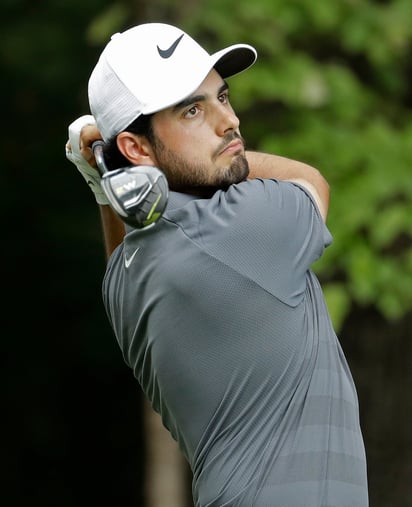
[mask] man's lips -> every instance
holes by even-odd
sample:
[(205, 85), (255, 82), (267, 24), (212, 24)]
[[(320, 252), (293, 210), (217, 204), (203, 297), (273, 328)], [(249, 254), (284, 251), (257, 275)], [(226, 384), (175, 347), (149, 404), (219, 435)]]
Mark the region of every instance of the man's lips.
[(243, 142), (239, 139), (235, 139), (226, 146), (220, 153), (220, 155), (224, 154), (228, 154), (243, 150), (244, 149)]

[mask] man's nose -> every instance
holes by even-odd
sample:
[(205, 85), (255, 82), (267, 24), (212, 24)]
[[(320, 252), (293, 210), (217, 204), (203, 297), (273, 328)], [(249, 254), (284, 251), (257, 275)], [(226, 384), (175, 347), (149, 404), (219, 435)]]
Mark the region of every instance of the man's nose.
[(217, 132), (219, 136), (224, 136), (228, 131), (235, 130), (239, 128), (240, 122), (233, 109), (222, 104), (219, 108), (219, 113), (217, 123)]

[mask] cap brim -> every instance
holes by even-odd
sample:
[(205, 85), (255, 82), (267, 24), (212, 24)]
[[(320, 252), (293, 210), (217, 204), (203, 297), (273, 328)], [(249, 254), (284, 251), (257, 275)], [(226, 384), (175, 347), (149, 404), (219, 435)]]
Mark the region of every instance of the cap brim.
[(215, 61), (214, 67), (221, 76), (224, 79), (237, 74), (247, 69), (256, 61), (257, 53), (253, 47), (245, 44), (237, 44), (228, 47), (212, 55), (212, 57)]

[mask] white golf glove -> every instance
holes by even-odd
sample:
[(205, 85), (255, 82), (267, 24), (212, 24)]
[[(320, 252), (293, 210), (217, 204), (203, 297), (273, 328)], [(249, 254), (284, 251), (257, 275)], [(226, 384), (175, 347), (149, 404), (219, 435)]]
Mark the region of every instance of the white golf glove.
[(80, 134), (83, 127), (87, 125), (95, 125), (95, 121), (93, 115), (84, 115), (71, 123), (68, 129), (69, 138), (65, 148), (66, 152), (66, 156), (69, 161), (73, 163), (84, 178), (94, 194), (96, 201), (99, 205), (108, 205), (109, 202), (100, 184), (101, 177), (97, 169), (93, 168), (85, 159), (82, 155), (80, 149)]

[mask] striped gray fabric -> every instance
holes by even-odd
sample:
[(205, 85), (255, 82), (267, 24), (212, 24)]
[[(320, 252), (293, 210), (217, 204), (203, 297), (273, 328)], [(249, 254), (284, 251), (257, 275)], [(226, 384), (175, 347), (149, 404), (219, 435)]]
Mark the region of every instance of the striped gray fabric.
[[(270, 180), (252, 180), (231, 187), (225, 192), (218, 192), (209, 200), (172, 193), (166, 213), (157, 226), (148, 230), (129, 230), (123, 245), (111, 257), (103, 285), (103, 297), (108, 315), (125, 358), (152, 404), (188, 459), (193, 472), (193, 496), (196, 507), (368, 507), (365, 451), (360, 428), (357, 396), (348, 365), (331, 324), (320, 285), (310, 268), (332, 239), (310, 197), (298, 185)], [(136, 258), (127, 269), (124, 262), (138, 249)]]

